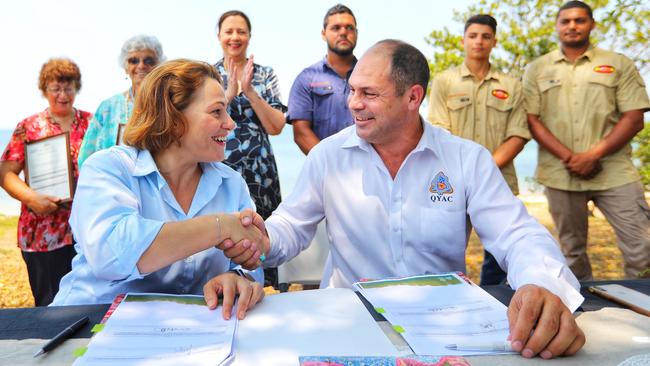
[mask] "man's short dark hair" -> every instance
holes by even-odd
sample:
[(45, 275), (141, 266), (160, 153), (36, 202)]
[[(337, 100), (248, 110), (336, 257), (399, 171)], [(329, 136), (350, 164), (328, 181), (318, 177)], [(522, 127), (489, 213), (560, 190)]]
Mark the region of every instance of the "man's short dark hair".
[(477, 14), (479, 15), (474, 15), (469, 18), (466, 22), (464, 28), (464, 33), (468, 29), (470, 25), (475, 24), (485, 25), (490, 27), (496, 35), (497, 26), (497, 22), (495, 18), (490, 15), (486, 14)]
[(558, 19), (561, 11), (573, 8), (578, 8), (585, 9), (590, 17), (593, 21), (593, 12), (591, 7), (585, 3), (581, 1), (577, 1), (573, 0), (574, 1), (569, 1), (560, 7), (556, 15), (556, 19)]
[(326, 14), (323, 21), (323, 29), (327, 28), (328, 19), (330, 16), (338, 14), (347, 14), (351, 15), (354, 19), (356, 26), (356, 19), (351, 9), (344, 5), (339, 3), (329, 9)]
[(395, 86), (397, 95), (403, 95), (408, 88), (416, 84), (422, 86), (425, 92), (429, 81), (430, 74), (428, 62), (425, 56), (415, 47), (403, 41), (391, 39), (387, 39), (378, 42), (375, 46), (380, 45), (387, 47), (391, 52), (390, 76)]

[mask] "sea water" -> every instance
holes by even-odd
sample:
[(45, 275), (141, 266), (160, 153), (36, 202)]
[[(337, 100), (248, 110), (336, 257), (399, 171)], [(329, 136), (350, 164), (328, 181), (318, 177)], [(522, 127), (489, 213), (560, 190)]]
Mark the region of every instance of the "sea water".
[[(305, 157), (294, 142), (292, 130), (291, 126), (286, 126), (280, 135), (276, 136), (271, 136), (271, 142), (278, 166), (282, 196), (286, 197), (292, 190), (304, 161)], [(523, 194), (533, 192), (537, 187), (532, 181), (537, 159), (537, 144), (533, 141), (529, 141), (522, 152), (515, 158), (515, 165), (518, 176), (520, 191)], [(0, 214), (7, 215), (18, 215), (20, 211), (20, 203), (8, 195), (4, 190), (0, 189)], [(4, 150), (11, 136), (13, 130), (6, 129), (4, 130), (0, 129), (0, 147)]]

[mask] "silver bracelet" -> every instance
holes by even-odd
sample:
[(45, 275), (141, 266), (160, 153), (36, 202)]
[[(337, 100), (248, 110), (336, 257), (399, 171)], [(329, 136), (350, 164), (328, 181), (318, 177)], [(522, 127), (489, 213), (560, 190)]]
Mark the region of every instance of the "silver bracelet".
[(221, 243), (220, 242), (221, 236), (221, 225), (220, 218), (217, 213), (217, 215), (214, 217), (216, 218), (217, 234), (217, 244)]

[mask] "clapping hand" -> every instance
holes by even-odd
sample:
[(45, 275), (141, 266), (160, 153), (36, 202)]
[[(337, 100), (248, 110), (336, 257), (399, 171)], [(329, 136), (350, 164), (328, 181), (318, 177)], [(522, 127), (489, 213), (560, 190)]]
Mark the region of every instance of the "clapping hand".
[(227, 88), (225, 91), (225, 96), (229, 104), (239, 93), (241, 89), (240, 84), (241, 74), (241, 70), (239, 70), (232, 57), (226, 57), (226, 65), (228, 77), (227, 84)]

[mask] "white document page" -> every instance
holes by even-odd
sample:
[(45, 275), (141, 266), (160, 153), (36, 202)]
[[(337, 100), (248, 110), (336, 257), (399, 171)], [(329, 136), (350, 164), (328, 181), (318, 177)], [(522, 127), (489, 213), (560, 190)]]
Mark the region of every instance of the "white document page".
[(249, 312), (244, 320), (240, 321), (237, 336), (236, 356), (234, 362), (235, 366), (282, 366), (299, 365), (299, 356), (397, 356), (401, 354), (383, 332), (355, 293), (348, 288), (329, 288), (325, 289), (291, 292), (267, 296)]
[(229, 321), (223, 319), (220, 307), (215, 310), (209, 310), (201, 296), (187, 295), (150, 294), (128, 294), (108, 320), (103, 329), (92, 337), (85, 354), (76, 360), (73, 366), (90, 365), (117, 365), (121, 366), (136, 365), (219, 365), (231, 359), (234, 336), (237, 325), (237, 318), (233, 315)]
[(354, 283), (363, 295), (393, 326), (402, 336), (417, 355), (460, 355), (493, 354), (498, 352), (489, 351), (485, 352), (449, 350), (446, 346), (454, 344), (464, 344), (498, 342), (504, 343), (509, 333), (506, 306), (467, 279), (455, 273), (447, 273), (439, 275), (416, 276), (400, 279)]

